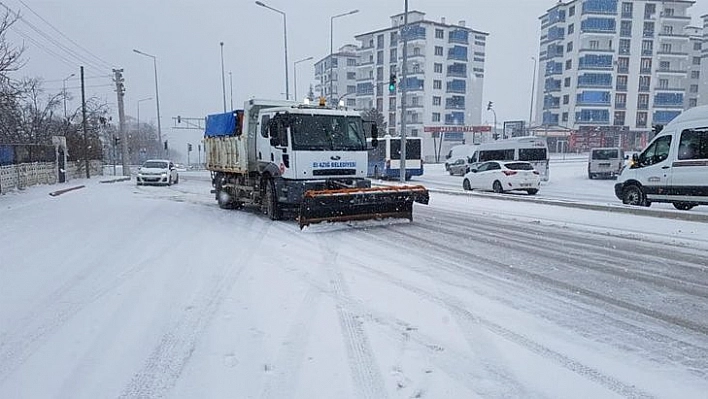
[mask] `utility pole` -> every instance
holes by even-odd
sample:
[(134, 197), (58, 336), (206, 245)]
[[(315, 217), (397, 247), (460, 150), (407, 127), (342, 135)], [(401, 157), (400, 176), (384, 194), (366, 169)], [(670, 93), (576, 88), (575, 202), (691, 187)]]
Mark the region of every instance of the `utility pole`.
[(221, 64), (221, 69), (222, 87), (223, 101), (223, 105), (224, 113), (228, 112), (227, 111), (226, 106), (226, 95), (225, 86), (224, 65), (224, 60), (223, 51), (224, 41), (220, 42)]
[(122, 76), (123, 69), (113, 69), (114, 75), (114, 80), (116, 87), (117, 98), (119, 118), (119, 135), (121, 138), (121, 147), (123, 176), (130, 176), (127, 134), (125, 130), (124, 96), (125, 94), (124, 80)]
[(401, 158), (400, 163), (400, 181), (405, 183), (406, 169), (406, 131), (407, 127), (406, 122), (406, 96), (407, 92), (406, 88), (407, 72), (407, 63), (408, 59), (407, 48), (408, 22), (408, 0), (405, 0), (404, 19), (404, 25), (402, 30), (403, 48), (402, 70), (401, 89), (401, 142), (400, 146), (401, 148), (400, 154)]
[(80, 68), (81, 88), (82, 102), (82, 125), (84, 133), (84, 154), (85, 158), (86, 178), (88, 179), (90, 178), (89, 157), (89, 148), (87, 128), (87, 119), (86, 110), (85, 91), (84, 68), (82, 65)]

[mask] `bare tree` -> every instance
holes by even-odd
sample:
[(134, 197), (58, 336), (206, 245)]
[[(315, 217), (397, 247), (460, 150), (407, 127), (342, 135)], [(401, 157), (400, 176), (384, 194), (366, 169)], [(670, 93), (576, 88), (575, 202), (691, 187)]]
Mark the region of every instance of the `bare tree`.
[(24, 51), (24, 46), (13, 46), (7, 39), (7, 33), (9, 29), (19, 18), (19, 14), (11, 14), (7, 10), (1, 18), (0, 16), (0, 73), (5, 80), (7, 72), (10, 72), (19, 70), (26, 63), (20, 58)]

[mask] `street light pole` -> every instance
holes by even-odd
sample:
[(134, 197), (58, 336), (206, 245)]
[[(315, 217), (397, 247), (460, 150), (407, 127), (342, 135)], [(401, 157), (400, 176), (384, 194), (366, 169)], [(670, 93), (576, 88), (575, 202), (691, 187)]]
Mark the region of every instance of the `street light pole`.
[(400, 88), (401, 86), (401, 124), (400, 165), (400, 182), (405, 183), (406, 167), (406, 146), (407, 142), (406, 138), (407, 132), (406, 110), (407, 80), (407, 69), (408, 55), (407, 51), (408, 35), (408, 0), (405, 0), (404, 9), (404, 23), (402, 31), (402, 43), (403, 47), (402, 52), (402, 61), (401, 70), (402, 74)]
[(536, 75), (537, 65), (537, 61), (535, 57), (530, 57), (533, 59), (534, 63), (532, 82), (531, 99), (530, 103), (529, 124), (529, 129), (531, 128), (533, 112), (534, 96), (535, 87)]
[(224, 60), (223, 51), (224, 41), (220, 42), (221, 62), (221, 72), (222, 84), (223, 104), (223, 108), (225, 114), (227, 110), (226, 107), (226, 98), (225, 85), (224, 64)]
[(75, 73), (73, 73), (63, 79), (63, 95), (64, 115), (64, 121), (67, 122), (67, 105), (66, 98), (67, 94), (66, 87), (66, 81), (71, 78), (75, 76)]
[(333, 22), (335, 18), (343, 17), (349, 15), (354, 14), (360, 11), (356, 9), (348, 12), (336, 15), (331, 17), (330, 22), (330, 42), (329, 65), (329, 92), (330, 104), (334, 98), (333, 91)]
[(297, 70), (296, 68), (299, 63), (313, 59), (313, 57), (311, 56), (294, 62), (293, 68), (294, 82), (294, 99), (295, 101), (299, 101), (297, 94)]
[(288, 57), (287, 42), (287, 25), (286, 14), (282, 11), (267, 5), (260, 1), (256, 1), (255, 4), (262, 7), (269, 9), (282, 15), (283, 17), (284, 41), (284, 52), (285, 74), (285, 90), (286, 100), (290, 99), (289, 94)]
[(145, 53), (135, 49), (133, 51), (136, 53), (153, 59), (154, 68), (155, 90), (156, 107), (157, 117), (158, 140), (160, 143), (161, 148), (163, 145), (161, 137), (162, 137), (161, 132), (161, 126), (160, 111), (159, 98), (158, 79), (156, 59), (156, 56)]
[(141, 99), (137, 101), (137, 135), (139, 140), (141, 139), (140, 132), (140, 103), (145, 101), (152, 100), (152, 97), (148, 97), (148, 98)]

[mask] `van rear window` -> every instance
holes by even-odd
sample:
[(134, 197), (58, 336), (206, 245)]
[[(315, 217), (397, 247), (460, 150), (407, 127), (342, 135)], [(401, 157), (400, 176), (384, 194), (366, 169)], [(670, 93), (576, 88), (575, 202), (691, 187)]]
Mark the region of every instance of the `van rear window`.
[(593, 150), (592, 153), (592, 159), (595, 160), (607, 160), (618, 159), (619, 157), (619, 151), (616, 149), (608, 149), (604, 150)]

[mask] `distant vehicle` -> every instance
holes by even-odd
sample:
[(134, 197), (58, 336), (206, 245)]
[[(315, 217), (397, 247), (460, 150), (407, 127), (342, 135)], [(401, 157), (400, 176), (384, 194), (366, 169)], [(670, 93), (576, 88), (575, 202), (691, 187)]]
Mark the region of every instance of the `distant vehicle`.
[(494, 160), (499, 161), (526, 161), (533, 165), (535, 169), (540, 173), (541, 180), (546, 181), (549, 179), (549, 157), (546, 139), (533, 136), (525, 136), (479, 144), (474, 147), (474, 152), (468, 161), (473, 166), (478, 163)]
[[(368, 139), (369, 144), (368, 163), (368, 177), (384, 179), (400, 179), (401, 157), (401, 141), (400, 137), (394, 137), (387, 135), (378, 140), (378, 146), (373, 148), (370, 144), (372, 139)], [(421, 156), (422, 144), (422, 139), (419, 137), (406, 137), (406, 167), (405, 180), (410, 180), (412, 176), (419, 176), (423, 175), (423, 161)]]
[(455, 162), (450, 164), (448, 170), (449, 174), (453, 176), (455, 175), (462, 176), (467, 173), (470, 169), (470, 164), (467, 157), (457, 159)]
[(489, 190), (499, 193), (514, 190), (522, 190), (531, 195), (535, 195), (539, 191), (540, 185), (540, 174), (531, 163), (523, 161), (489, 161), (481, 164), (477, 167), (473, 167), (464, 177), (463, 182), (463, 190)]
[(472, 156), (475, 150), (475, 146), (469, 145), (459, 145), (452, 147), (446, 156), (445, 166), (445, 170), (449, 172), (451, 165), (456, 162), (460, 159), (466, 159)]
[(652, 202), (671, 202), (678, 210), (688, 210), (698, 205), (708, 205), (708, 106), (699, 106), (685, 111), (666, 125), (640, 154), (633, 154), (631, 165), (623, 169), (615, 186), (615, 194), (624, 204), (644, 206), (650, 206)]
[(138, 185), (150, 184), (163, 185), (168, 185), (177, 184), (179, 181), (179, 176), (174, 163), (168, 160), (147, 160), (138, 168), (138, 172), (136, 180)]
[(592, 179), (600, 177), (609, 178), (616, 178), (621, 172), (624, 166), (624, 162), (627, 158), (621, 148), (617, 147), (612, 147), (610, 148), (594, 148), (590, 150), (588, 162), (588, 178)]

